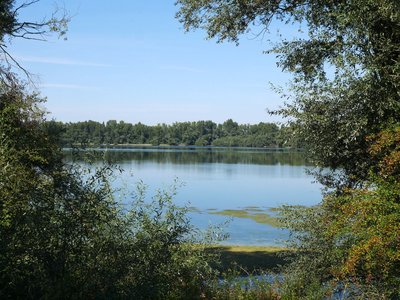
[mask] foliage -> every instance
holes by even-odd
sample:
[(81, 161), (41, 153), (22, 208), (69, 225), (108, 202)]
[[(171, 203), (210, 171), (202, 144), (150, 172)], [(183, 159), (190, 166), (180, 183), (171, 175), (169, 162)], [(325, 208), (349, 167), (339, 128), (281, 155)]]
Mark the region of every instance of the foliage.
[(223, 279), (217, 280), (212, 284), (209, 294), (205, 295), (207, 299), (226, 300), (278, 300), (280, 297), (273, 283), (274, 280), (272, 276), (267, 274), (257, 275), (247, 274), (247, 276), (240, 276), (240, 273), (233, 271), (223, 275)]
[(294, 254), (292, 251), (285, 247), (263, 246), (236, 245), (232, 246), (220, 245), (209, 246), (208, 251), (214, 252), (220, 255), (221, 264), (217, 268), (224, 273), (229, 273), (229, 270), (235, 269), (239, 276), (245, 276), (250, 274), (255, 276), (260, 275), (270, 275), (269, 279), (277, 274), (281, 273), (281, 267), (287, 264), (289, 260)]
[(326, 195), (321, 205), (313, 208), (286, 208), (285, 225), (293, 231), (292, 247), (298, 249), (298, 259), (288, 268), (291, 278), (287, 282), (287, 292), (308, 297), (308, 290), (301, 287), (313, 287), (311, 280), (315, 282), (314, 286), (326, 287), (319, 291), (328, 294), (333, 290), (338, 289), (352, 297), (362, 299), (370, 298), (389, 299), (398, 299), (400, 295), (400, 243), (398, 237), (400, 230), (400, 182), (397, 168), (400, 163), (399, 157), (400, 127), (396, 126), (368, 138), (371, 144), (369, 151), (371, 159), (377, 160), (376, 169), (372, 169), (369, 179), (363, 188), (341, 190), (341, 194), (333, 193)]
[(217, 124), (211, 121), (183, 122), (176, 122), (171, 125), (161, 124), (153, 126), (148, 126), (141, 123), (133, 124), (127, 123), (122, 121), (118, 122), (112, 120), (105, 123), (90, 121), (71, 123), (65, 123), (54, 121), (49, 121), (43, 124), (43, 128), (49, 132), (57, 133), (60, 137), (60, 144), (65, 147), (73, 145), (118, 145), (135, 144), (158, 145), (183, 145), (206, 146), (225, 146), (232, 147), (236, 146), (245, 147), (283, 147), (298, 146), (298, 144), (291, 143), (291, 134), (286, 130), (282, 131), (275, 123), (261, 123), (252, 125), (248, 124), (239, 124), (230, 119), (221, 124)]
[(400, 176), (400, 126), (394, 126), (382, 131), (375, 135), (369, 137), (368, 139), (371, 143), (370, 150), (371, 158), (377, 161), (375, 168), (373, 171), (373, 174), (377, 174), (386, 180), (390, 180), (395, 182)]
[(9, 0), (2, 0), (0, 3), (0, 54), (1, 58), (0, 71), (0, 79), (3, 84), (11, 85), (15, 83), (16, 77), (12, 72), (16, 66), (19, 71), (23, 71), (28, 78), (30, 78), (30, 73), (25, 69), (21, 65), (12, 55), (7, 49), (7, 43), (14, 39), (22, 39), (43, 41), (46, 40), (46, 35), (50, 33), (57, 33), (61, 37), (65, 37), (70, 19), (64, 10), (58, 9), (52, 13), (50, 17), (39, 20), (21, 20), (20, 13), (24, 10), (40, 1), (40, 0), (21, 1)]
[(106, 165), (102, 168), (88, 172), (83, 169), (63, 164), (61, 151), (50, 136), (41, 130), (42, 112), (36, 108), (39, 100), (38, 95), (29, 95), (19, 87), (11, 88), (3, 87), (0, 97), (0, 153), (0, 294), (3, 299), (20, 298), (131, 298), (140, 299), (191, 298), (200, 295), (206, 287), (205, 283), (214, 278), (215, 272), (209, 264), (216, 258), (204, 250), (204, 243), (211, 242), (190, 225), (185, 209), (176, 207), (172, 201), (172, 193), (160, 192), (151, 200), (145, 200), (144, 188), (140, 186), (132, 207), (124, 207), (116, 201), (110, 183), (113, 177), (113, 167)]
[(174, 186), (170, 192), (158, 191), (150, 203), (145, 197), (145, 189), (139, 184), (134, 203), (134, 209), (128, 212), (128, 219), (131, 230), (135, 236), (135, 255), (137, 262), (131, 266), (130, 279), (127, 292), (130, 298), (169, 299), (178, 299), (197, 298), (208, 289), (207, 283), (217, 277), (217, 271), (211, 266), (216, 264), (218, 254), (210, 253), (206, 251), (209, 244), (217, 241), (213, 231), (202, 233), (191, 225), (187, 214), (189, 208), (180, 208), (173, 204), (173, 197), (176, 191)]
[(385, 130), (369, 138), (372, 144), (369, 151), (372, 158), (376, 159), (378, 168), (371, 173), (367, 188), (346, 190), (343, 194), (330, 200), (332, 207), (333, 215), (331, 224), (328, 233), (334, 237), (339, 236), (343, 242), (347, 244), (348, 249), (342, 267), (337, 270), (337, 276), (354, 278), (363, 283), (374, 286), (376, 290), (390, 299), (400, 298), (400, 242), (398, 236), (400, 229), (400, 180), (398, 170), (400, 163), (399, 149), (400, 141), (400, 126)]
[(239, 35), (251, 30), (267, 31), (271, 22), (280, 22), (302, 25), (306, 32), (291, 40), (283, 39), (279, 43), (272, 45), (268, 52), (277, 54), (281, 68), (292, 73), (294, 77), (292, 88), (290, 92), (281, 96), (292, 101), (277, 113), (291, 118), (295, 131), (307, 147), (310, 158), (320, 167), (328, 167), (343, 174), (340, 178), (339, 183), (354, 185), (367, 177), (369, 169), (374, 162), (368, 159), (366, 137), (381, 130), (386, 126), (399, 121), (400, 109), (399, 83), (400, 57), (399, 47), (400, 35), (400, 3), (396, 0), (377, 0), (325, 1), (314, 0), (262, 1), (177, 0), (179, 11), (177, 15), (186, 30), (201, 28), (206, 30), (209, 38), (216, 38), (218, 42), (227, 41), (239, 42)]
[(178, 0), (179, 11), (177, 16), (187, 30), (199, 28), (206, 30), (209, 38), (216, 38), (218, 42), (231, 41), (238, 43), (241, 34), (258, 29), (261, 35), (268, 31), (271, 22), (283, 24), (299, 25), (300, 30), (298, 36), (289, 40), (284, 38), (271, 46), (267, 52), (276, 54), (281, 68), (292, 73), (293, 79), (289, 91), (281, 94), (289, 103), (275, 113), (288, 118), (290, 126), (303, 143), (310, 158), (320, 170), (316, 176), (328, 189), (320, 206), (309, 208), (286, 208), (286, 225), (292, 232), (292, 246), (298, 250), (298, 257), (288, 269), (285, 284), (282, 290), (282, 299), (319, 299), (329, 296), (338, 291), (344, 297), (360, 299), (395, 299), (399, 298), (399, 205), (399, 172), (400, 74), (400, 2), (396, 0), (353, 0), (345, 1), (289, 0), (236, 1), (222, 0)]

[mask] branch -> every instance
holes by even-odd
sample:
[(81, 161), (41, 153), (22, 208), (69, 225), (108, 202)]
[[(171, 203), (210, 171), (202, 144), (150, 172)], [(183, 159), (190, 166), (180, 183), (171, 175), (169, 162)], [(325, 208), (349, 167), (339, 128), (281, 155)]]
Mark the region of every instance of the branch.
[[(32, 78), (31, 77), (31, 74), (23, 67), (19, 64), (17, 60), (4, 48), (7, 46), (3, 45), (0, 45), (0, 49), (4, 54), (4, 58), (9, 66), (10, 64), (8, 60), (10, 59), (18, 68), (24, 72), (28, 79)], [(5, 73), (7, 73), (4, 68), (0, 68), (0, 72), (4, 74)]]
[(0, 66), (0, 82), (5, 84), (12, 83), (15, 76), (12, 69), (16, 68), (22, 71), (27, 77), (29, 82), (33, 83), (31, 79), (31, 75), (7, 50), (5, 41), (8, 36), (9, 40), (16, 38), (39, 41), (46, 41), (46, 38), (49, 33), (54, 32), (58, 33), (59, 37), (65, 35), (70, 18), (67, 14), (65, 9), (56, 9), (49, 18), (45, 18), (41, 21), (35, 22), (35, 20), (31, 21), (22, 21), (18, 20), (19, 13), (24, 9), (39, 2), (41, 0), (27, 0), (17, 7), (13, 9), (12, 4), (17, 0), (13, 0), (9, 6), (4, 6), (0, 12), (2, 19), (2, 24), (0, 24), (0, 58), (2, 54)]

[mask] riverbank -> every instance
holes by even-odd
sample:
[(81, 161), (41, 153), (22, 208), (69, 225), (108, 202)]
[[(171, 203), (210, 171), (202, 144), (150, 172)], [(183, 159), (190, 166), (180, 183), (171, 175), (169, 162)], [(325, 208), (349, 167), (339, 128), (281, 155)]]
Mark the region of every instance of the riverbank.
[(217, 245), (219, 246), (212, 246), (208, 249), (213, 253), (220, 253), (222, 271), (237, 267), (240, 272), (244, 274), (255, 274), (268, 271), (269, 272), (275, 272), (279, 271), (279, 267), (287, 264), (289, 259), (294, 255), (294, 251), (284, 247), (260, 246), (232, 245), (223, 246)]
[(152, 144), (94, 144), (90, 143), (84, 144), (78, 143), (74, 143), (69, 147), (63, 147), (63, 150), (69, 150), (73, 148), (92, 150), (105, 150), (110, 149), (114, 150), (145, 149), (192, 149), (199, 150), (203, 149), (207, 150), (230, 150), (228, 149), (237, 150), (255, 150), (277, 152), (303, 152), (303, 148), (281, 147), (258, 147), (228, 146), (203, 146), (182, 144), (178, 145), (166, 144), (158, 144), (160, 145)]

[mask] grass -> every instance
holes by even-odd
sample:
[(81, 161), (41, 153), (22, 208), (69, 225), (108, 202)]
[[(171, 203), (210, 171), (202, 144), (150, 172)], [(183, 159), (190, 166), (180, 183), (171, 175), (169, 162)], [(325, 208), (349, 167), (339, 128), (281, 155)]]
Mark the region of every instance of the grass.
[[(283, 247), (263, 246), (241, 246), (237, 245), (233, 246), (216, 245), (208, 247), (208, 251), (219, 254), (221, 258), (221, 270), (224, 271), (237, 267), (244, 275), (265, 272), (275, 272), (279, 270), (279, 266), (284, 266), (293, 255), (293, 251)], [(207, 213), (212, 214), (223, 215), (233, 217), (250, 219), (258, 223), (270, 225), (276, 227), (280, 227), (279, 217), (273, 217), (266, 212), (267, 209), (262, 209), (255, 206), (248, 206), (243, 209), (238, 210), (230, 209), (218, 211), (214, 208), (206, 209)], [(198, 209), (191, 207), (192, 211), (199, 211)], [(275, 210), (271, 210), (271, 212), (275, 212)], [(259, 213), (260, 210), (264, 213)]]
[(282, 247), (258, 246), (221, 246), (219, 245), (210, 247), (208, 251), (220, 254), (222, 266), (222, 272), (237, 266), (243, 274), (256, 273), (261, 273), (266, 271), (273, 272), (279, 271), (279, 267), (287, 264), (289, 258), (293, 256), (293, 251)]
[(223, 215), (232, 217), (241, 218), (245, 218), (250, 219), (258, 223), (272, 225), (270, 226), (279, 227), (281, 226), (279, 219), (279, 217), (274, 217), (265, 212), (263, 213), (258, 213), (260, 212), (254, 213), (254, 209), (249, 209), (235, 210), (227, 209), (229, 210), (216, 211), (208, 212), (211, 214)]

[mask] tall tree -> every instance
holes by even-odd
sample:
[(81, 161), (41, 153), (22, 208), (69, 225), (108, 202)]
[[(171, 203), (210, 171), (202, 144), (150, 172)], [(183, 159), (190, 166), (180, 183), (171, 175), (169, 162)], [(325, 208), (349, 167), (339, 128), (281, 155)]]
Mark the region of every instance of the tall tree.
[[(11, 72), (8, 59), (14, 60), (9, 52), (3, 52), (4, 58), (0, 69), (0, 298), (5, 299), (126, 299), (187, 299), (203, 293), (206, 289), (205, 280), (213, 278), (214, 271), (208, 263), (208, 256), (203, 247), (192, 247), (193, 242), (198, 240), (183, 209), (172, 204), (171, 194), (159, 192), (152, 201), (145, 200), (144, 187), (139, 187), (136, 196), (136, 206), (128, 211), (116, 202), (109, 180), (113, 173), (109, 165), (84, 172), (81, 168), (63, 163), (63, 154), (57, 143), (59, 124), (53, 123), (46, 127), (52, 136), (43, 130), (44, 114), (39, 105), (43, 101), (38, 94), (30, 93)], [(60, 25), (55, 21), (46, 21), (42, 23), (20, 22), (17, 17), (20, 10), (39, 1), (35, 0), (14, 8), (15, 1), (0, 1), (0, 50), (5, 51), (5, 42), (12, 37), (31, 38), (56, 29), (53, 25)], [(96, 134), (93, 122), (86, 122), (82, 127), (88, 136)]]
[(209, 38), (216, 38), (218, 42), (227, 41), (239, 42), (240, 35), (252, 30), (268, 31), (271, 21), (293, 26), (300, 23), (307, 31), (292, 39), (283, 39), (270, 47), (267, 52), (276, 54), (281, 68), (294, 74), (291, 88), (283, 97), (289, 99), (289, 104), (275, 112), (289, 118), (289, 129), (302, 139), (311, 160), (320, 168), (329, 167), (332, 172), (322, 169), (318, 177), (332, 192), (326, 194), (321, 204), (313, 208), (296, 209), (290, 208), (285, 210), (287, 225), (293, 234), (292, 245), (298, 249), (298, 257), (286, 277), (288, 283), (281, 289), (291, 299), (322, 299), (332, 294), (334, 290), (342, 290), (342, 296), (359, 299), (399, 299), (400, 266), (398, 226), (400, 212), (399, 203), (399, 152), (398, 148), (400, 120), (400, 0), (281, 0), (178, 0), (179, 11), (177, 16), (187, 30), (199, 28), (206, 30)]
[(289, 23), (293, 26), (300, 24), (308, 30), (298, 38), (285, 39), (272, 46), (267, 52), (276, 53), (279, 60), (278, 65), (284, 70), (290, 71), (294, 77), (291, 92), (284, 96), (294, 100), (277, 113), (293, 118), (297, 133), (303, 137), (311, 159), (319, 166), (340, 170), (345, 176), (340, 177), (348, 184), (353, 184), (366, 177), (372, 162), (368, 155), (366, 138), (369, 134), (378, 132), (388, 124), (400, 121), (400, 58), (400, 2), (396, 0), (360, 0), (338, 1), (303, 0), (263, 0), (259, 1), (247, 0), (234, 1), (222, 0), (178, 0), (179, 11), (177, 16), (187, 30), (199, 28), (206, 30), (209, 38), (216, 38), (218, 42), (231, 41), (238, 43), (240, 35), (252, 30), (267, 31), (271, 22)]

